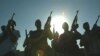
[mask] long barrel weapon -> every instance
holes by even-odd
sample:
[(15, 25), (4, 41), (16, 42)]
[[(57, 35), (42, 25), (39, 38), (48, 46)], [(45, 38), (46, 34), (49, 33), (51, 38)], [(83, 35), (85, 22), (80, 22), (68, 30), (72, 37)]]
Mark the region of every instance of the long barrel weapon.
[(96, 25), (100, 17), (100, 15), (98, 15), (98, 17), (95, 23)]
[(51, 10), (50, 15), (47, 20), (45, 26), (45, 28), (49, 28), (50, 26), (51, 18), (52, 12)]
[(50, 17), (52, 14), (52, 10), (50, 13)]
[(98, 17), (96, 21), (93, 26), (92, 30), (93, 30), (97, 27), (97, 23), (100, 17), (100, 15), (98, 15)]
[(40, 42), (40, 40), (44, 39), (46, 36), (47, 33), (48, 35), (47, 30), (47, 29), (51, 29), (50, 28), (51, 16), (52, 12), (51, 12), (49, 17), (48, 18), (44, 27), (44, 31), (42, 32), (41, 36), (33, 41), (34, 44), (36, 44), (37, 40), (39, 44)]
[(77, 24), (78, 17), (77, 19), (77, 17), (79, 10), (77, 10), (76, 15), (73, 21), (72, 26), (75, 24)]
[(15, 25), (16, 27), (16, 23), (13, 19), (15, 15), (15, 14), (14, 12), (10, 20), (11, 25)]
[(28, 37), (27, 30), (25, 30), (25, 34), (26, 36), (23, 46), (25, 47), (27, 45), (27, 41)]
[(12, 21), (15, 14), (14, 12), (11, 18)]
[(51, 10), (50, 15), (47, 20), (47, 24), (48, 22), (50, 25), (51, 19), (52, 12)]
[(8, 22), (7, 27), (7, 32), (9, 32), (10, 28), (10, 26), (15, 25), (16, 27), (16, 23), (13, 19), (13, 18), (15, 14), (14, 12), (13, 14)]
[(77, 25), (77, 20), (78, 20), (77, 16), (79, 11), (78, 9), (76, 12), (76, 15), (74, 19), (71, 27), (72, 27), (71, 32), (73, 28), (73, 27)]

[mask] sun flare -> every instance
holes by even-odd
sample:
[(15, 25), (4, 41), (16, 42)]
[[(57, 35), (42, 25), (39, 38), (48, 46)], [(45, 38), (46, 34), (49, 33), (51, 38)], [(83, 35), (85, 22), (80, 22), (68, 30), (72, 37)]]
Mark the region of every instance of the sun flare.
[(52, 17), (51, 24), (51, 30), (52, 32), (54, 27), (55, 31), (56, 31), (60, 34), (64, 32), (62, 28), (62, 25), (65, 21), (66, 23), (66, 19), (65, 16), (59, 15)]

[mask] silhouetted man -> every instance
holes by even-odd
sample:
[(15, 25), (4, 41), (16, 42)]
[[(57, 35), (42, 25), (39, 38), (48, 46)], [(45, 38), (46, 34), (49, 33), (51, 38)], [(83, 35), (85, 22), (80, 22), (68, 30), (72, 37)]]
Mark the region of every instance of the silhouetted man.
[(1, 28), (2, 33), (0, 35), (0, 45), (6, 38), (6, 34), (5, 36), (6, 32), (5, 34), (6, 26), (4, 25), (2, 25)]
[(83, 27), (85, 31), (80, 41), (80, 46), (84, 46), (85, 50), (85, 55), (87, 56), (88, 52), (90, 52), (89, 48), (91, 47), (89, 47), (91, 43), (90, 44), (89, 38), (90, 40), (90, 33), (91, 35), (90, 31), (90, 27), (88, 22), (85, 22), (83, 25)]
[(82, 35), (77, 31), (78, 26), (79, 28), (78, 24), (74, 25), (73, 24), (71, 31), (73, 34), (74, 46), (73, 45), (74, 49), (74, 52), (75, 50), (74, 55), (75, 56), (79, 56), (83, 53), (81, 53), (79, 47), (77, 43), (77, 40), (81, 39)]
[(48, 24), (46, 24), (50, 22), (48, 21), (52, 19), (51, 18), (50, 16), (45, 25), (44, 30), (41, 29), (41, 21), (40, 20), (36, 20), (35, 25), (37, 29), (38, 30), (32, 31), (30, 31), (29, 36), (30, 34), (29, 39), (29, 43), (31, 43), (31, 46), (32, 56), (39, 56), (37, 55), (44, 56), (51, 56), (49, 55), (50, 51), (49, 52), (50, 47), (48, 46), (47, 39), (48, 38), (52, 38), (54, 36), (51, 36), (52, 34), (50, 30), (50, 25)]
[(63, 56), (73, 56), (74, 54), (74, 43), (75, 45), (74, 41), (72, 32), (71, 32), (68, 30), (69, 28), (68, 24), (65, 22), (64, 21), (62, 28), (64, 29), (64, 33), (60, 35), (59, 40), (59, 48), (60, 46), (59, 51), (60, 54), (58, 55)]
[(96, 34), (92, 31), (90, 29), (88, 22), (85, 22), (83, 25), (83, 27), (85, 31), (81, 40), (80, 45), (83, 46), (84, 46), (86, 53), (87, 56), (99, 56), (100, 52), (100, 43), (99, 45), (100, 41), (99, 38), (94, 35)]
[(15, 30), (14, 26), (16, 25), (14, 20), (9, 20), (7, 26), (5, 30), (5, 37), (3, 38), (6, 38), (2, 43), (0, 46), (0, 55), (3, 56), (15, 56), (17, 54), (15, 54), (17, 43), (18, 38), (20, 37), (20, 34), (18, 30)]
[(31, 51), (30, 49), (31, 53), (31, 56), (37, 56), (38, 54), (37, 53), (39, 52), (37, 52), (39, 48), (40, 47), (38, 42), (41, 40), (38, 40), (39, 38), (42, 34), (43, 30), (41, 28), (41, 21), (40, 20), (36, 20), (35, 24), (36, 28), (36, 30), (34, 31), (31, 30), (29, 33), (29, 41), (28, 39), (29, 43), (27, 43), (32, 45), (30, 45)]

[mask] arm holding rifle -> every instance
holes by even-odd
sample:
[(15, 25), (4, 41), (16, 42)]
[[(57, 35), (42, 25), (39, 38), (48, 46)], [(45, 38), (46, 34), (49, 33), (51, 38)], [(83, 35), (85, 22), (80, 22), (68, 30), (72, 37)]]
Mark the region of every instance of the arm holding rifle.
[(78, 18), (78, 14), (79, 10), (77, 10), (76, 15), (73, 21), (72, 26), (71, 32), (73, 33), (76, 40), (81, 38), (82, 35), (77, 31), (77, 29), (79, 26), (77, 22)]
[[(13, 19), (13, 18), (15, 14), (14, 12), (11, 18), (8, 22), (6, 32), (7, 36), (9, 36), (9, 37), (13, 43), (17, 43), (18, 37), (21, 37), (19, 35), (19, 31), (17, 31), (13, 28), (16, 26), (16, 23)], [(15, 32), (16, 32), (16, 33), (15, 34)]]
[(50, 29), (51, 25), (50, 26), (51, 20), (51, 16), (52, 12), (51, 10), (50, 16), (48, 18), (44, 27), (44, 34), (45, 32), (47, 36), (50, 40), (51, 38), (52, 40), (53, 34)]

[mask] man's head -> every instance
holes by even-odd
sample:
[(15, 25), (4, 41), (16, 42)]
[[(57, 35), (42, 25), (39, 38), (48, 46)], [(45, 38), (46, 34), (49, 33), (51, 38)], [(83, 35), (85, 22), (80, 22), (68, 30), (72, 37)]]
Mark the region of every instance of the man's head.
[(68, 31), (69, 27), (67, 23), (68, 22), (64, 22), (62, 26), (62, 28), (65, 30), (63, 31)]
[(35, 25), (37, 29), (41, 29), (41, 22), (38, 18), (35, 22)]
[(86, 30), (84, 31), (89, 31), (90, 29), (89, 23), (87, 22), (86, 22), (83, 24), (83, 28)]
[(6, 30), (6, 26), (4, 25), (3, 26), (2, 24), (1, 29), (3, 32)]
[(8, 23), (11, 27), (13, 30), (16, 25), (16, 22), (14, 20), (10, 19), (8, 22)]

